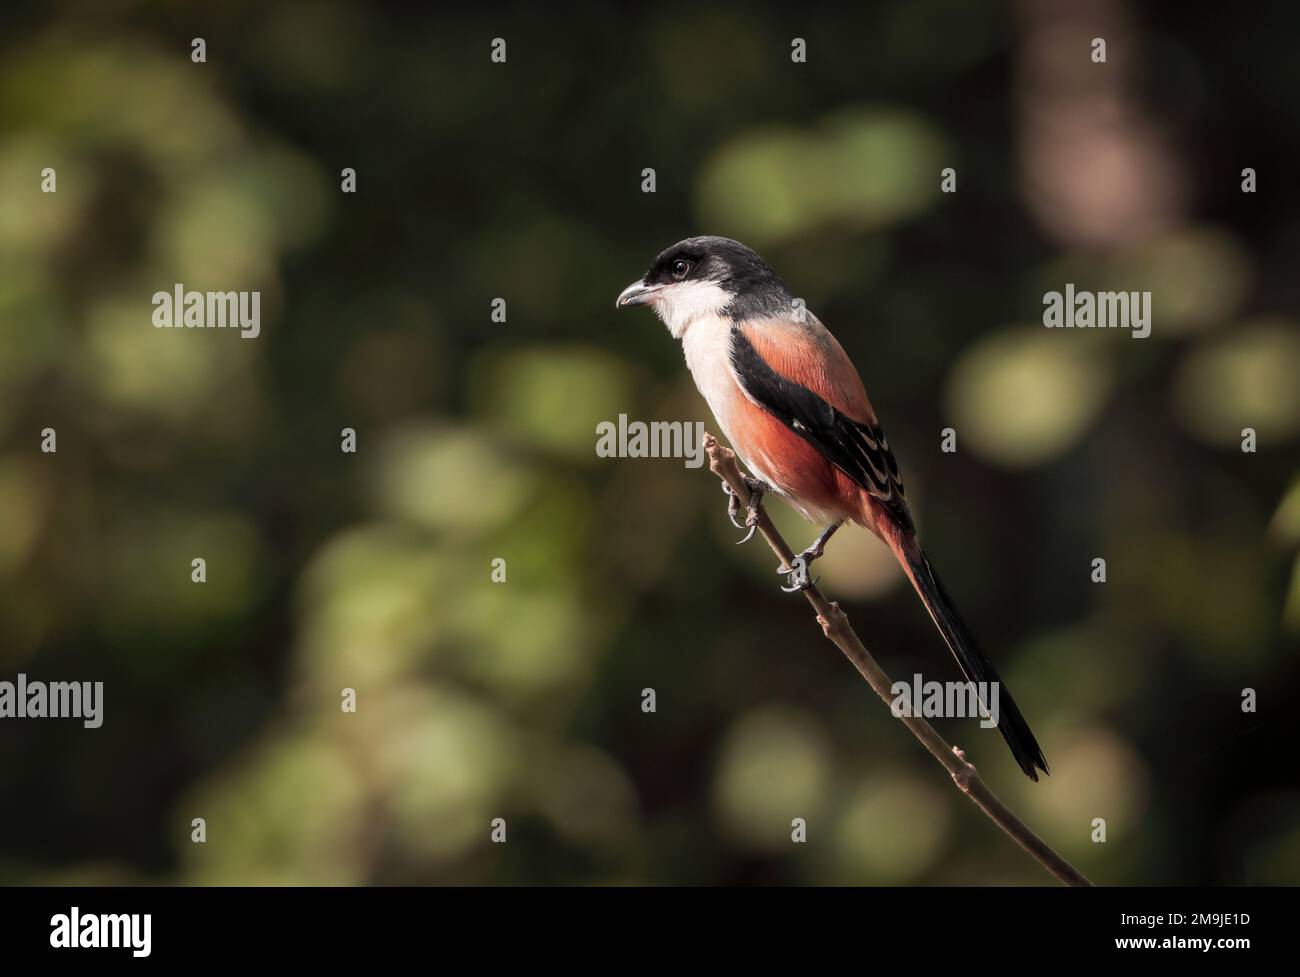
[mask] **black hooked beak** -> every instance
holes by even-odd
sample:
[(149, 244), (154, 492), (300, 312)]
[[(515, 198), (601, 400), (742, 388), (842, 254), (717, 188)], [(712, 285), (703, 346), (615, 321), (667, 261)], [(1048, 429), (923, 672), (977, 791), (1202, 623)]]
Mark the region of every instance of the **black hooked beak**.
[(647, 304), (653, 302), (663, 286), (656, 284), (647, 284), (643, 281), (637, 281), (630, 285), (621, 292), (616, 301), (616, 308)]

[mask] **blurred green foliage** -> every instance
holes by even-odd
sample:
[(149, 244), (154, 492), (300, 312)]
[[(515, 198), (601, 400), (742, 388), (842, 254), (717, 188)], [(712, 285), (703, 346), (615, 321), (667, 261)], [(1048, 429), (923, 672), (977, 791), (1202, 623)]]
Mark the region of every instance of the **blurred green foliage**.
[[(1020, 4), (893, 0), (822, 14), (774, 6), (484, 11), (325, 3), (7, 4), (0, 25), (0, 674), (106, 682), (104, 728), (11, 721), (0, 727), (0, 879), (228, 882), (546, 881), (809, 882), (1044, 881), (1037, 867), (964, 801), (819, 633), (802, 601), (782, 596), (762, 545), (735, 547), (715, 480), (676, 461), (598, 459), (594, 426), (617, 417), (711, 421), (660, 324), (611, 304), (662, 247), (696, 232), (728, 234), (755, 246), (834, 331), (858, 364), (901, 462), (926, 543), (1043, 742), (1054, 776), (1029, 785), (992, 732), (941, 722), (1006, 800), (1089, 875), (1115, 882), (1271, 882), (1300, 879), (1300, 786), (1284, 753), (1297, 713), (1300, 618), (1300, 335), (1295, 270), (1300, 214), (1291, 176), (1300, 121), (1285, 30), (1113, 6), (1107, 30), (1132, 45), (1117, 95), (1076, 73), (1051, 88), (1026, 66), (1060, 40), (1087, 66), (1089, 32)], [(863, 532), (845, 531), (818, 568), (890, 673), (956, 679), (956, 669), (886, 552)], [(1153, 337), (1042, 329), (1040, 295), (1069, 281), (1081, 289), (1152, 290)], [(262, 291), (263, 335), (151, 329), (149, 296), (173, 285)], [(1114, 206), (1123, 177), (1188, 188), (1119, 225), (1076, 217)], [(1105, 140), (1106, 178), (1089, 183), (1037, 114), (1043, 98), (1079, 139)], [(1089, 123), (1068, 98), (1116, 98), (1122, 124)], [(773, 502), (778, 527), (801, 546), (815, 530)], [(1095, 195), (1044, 209), (1043, 187)], [(1241, 167), (1258, 168), (1260, 193), (1239, 193)], [(58, 429), (58, 454), (39, 453), (42, 428)], [(357, 194), (338, 192), (342, 167), (357, 169)], [(958, 193), (940, 193), (940, 169), (958, 170)], [(208, 583), (189, 582), (193, 556), (208, 560)], [(1108, 583), (1089, 581), (1093, 557), (1108, 559)], [(808, 63), (790, 62), (794, 36), (808, 39)], [(487, 57), (495, 36), (509, 42), (506, 65)], [(790, 843), (793, 817), (807, 819), (808, 843)], [(1258, 690), (1259, 713), (1241, 713), (1244, 687)], [(58, 193), (39, 192), (43, 168), (57, 170)], [(508, 844), (488, 841), (496, 817), (507, 819)], [(657, 193), (640, 193), (642, 168), (656, 168)], [(1245, 426), (1258, 431), (1258, 453), (1239, 451)], [(494, 297), (508, 300), (508, 322), (489, 321)], [(358, 431), (356, 455), (338, 450), (345, 427)], [(340, 712), (341, 689), (356, 689), (358, 712)], [(1107, 819), (1107, 844), (1091, 843), (1093, 818)], [(207, 64), (189, 59), (195, 36), (207, 39)], [(194, 817), (207, 819), (207, 843), (190, 842)], [(938, 450), (950, 425), (960, 450)]]

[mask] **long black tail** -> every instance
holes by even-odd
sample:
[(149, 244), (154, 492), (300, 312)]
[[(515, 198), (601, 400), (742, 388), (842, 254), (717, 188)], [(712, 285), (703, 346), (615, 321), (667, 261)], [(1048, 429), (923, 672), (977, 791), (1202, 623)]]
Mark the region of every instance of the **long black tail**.
[(1022, 770), (1033, 782), (1038, 780), (1037, 769), (1050, 773), (1041, 749), (1030, 728), (992, 664), (983, 654), (958, 614), (954, 604), (915, 537), (909, 533), (900, 533), (891, 545), (932, 618), (958, 662), (967, 680), (976, 683), (997, 683), (999, 688), (998, 704), (999, 708), (998, 728)]

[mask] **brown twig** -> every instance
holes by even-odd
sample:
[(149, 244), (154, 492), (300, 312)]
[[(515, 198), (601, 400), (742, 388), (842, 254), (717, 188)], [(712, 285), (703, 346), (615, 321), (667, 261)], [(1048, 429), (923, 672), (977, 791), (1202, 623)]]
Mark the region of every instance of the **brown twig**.
[[(956, 785), (999, 827), (1063, 884), (1087, 887), (1091, 882), (1040, 838), (993, 793), (961, 750), (948, 744), (923, 717), (903, 716), (899, 719), (921, 743), (948, 771)], [(890, 705), (894, 698), (890, 679), (865, 648), (837, 603), (829, 602), (814, 584), (802, 592), (815, 610), (826, 637), (842, 651), (881, 699)], [(712, 471), (724, 480), (743, 505), (748, 505), (750, 492), (732, 451), (719, 443), (713, 435), (706, 434), (704, 443)], [(776, 529), (761, 505), (758, 509), (758, 529), (786, 567), (795, 555)]]

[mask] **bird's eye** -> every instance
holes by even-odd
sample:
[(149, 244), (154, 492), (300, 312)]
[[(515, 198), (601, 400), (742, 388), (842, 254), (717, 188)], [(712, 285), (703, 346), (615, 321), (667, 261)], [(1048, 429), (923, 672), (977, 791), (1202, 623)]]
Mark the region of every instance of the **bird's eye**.
[(675, 280), (679, 281), (683, 280), (691, 269), (691, 262), (685, 259), (678, 258), (672, 265), (671, 270), (672, 276)]

